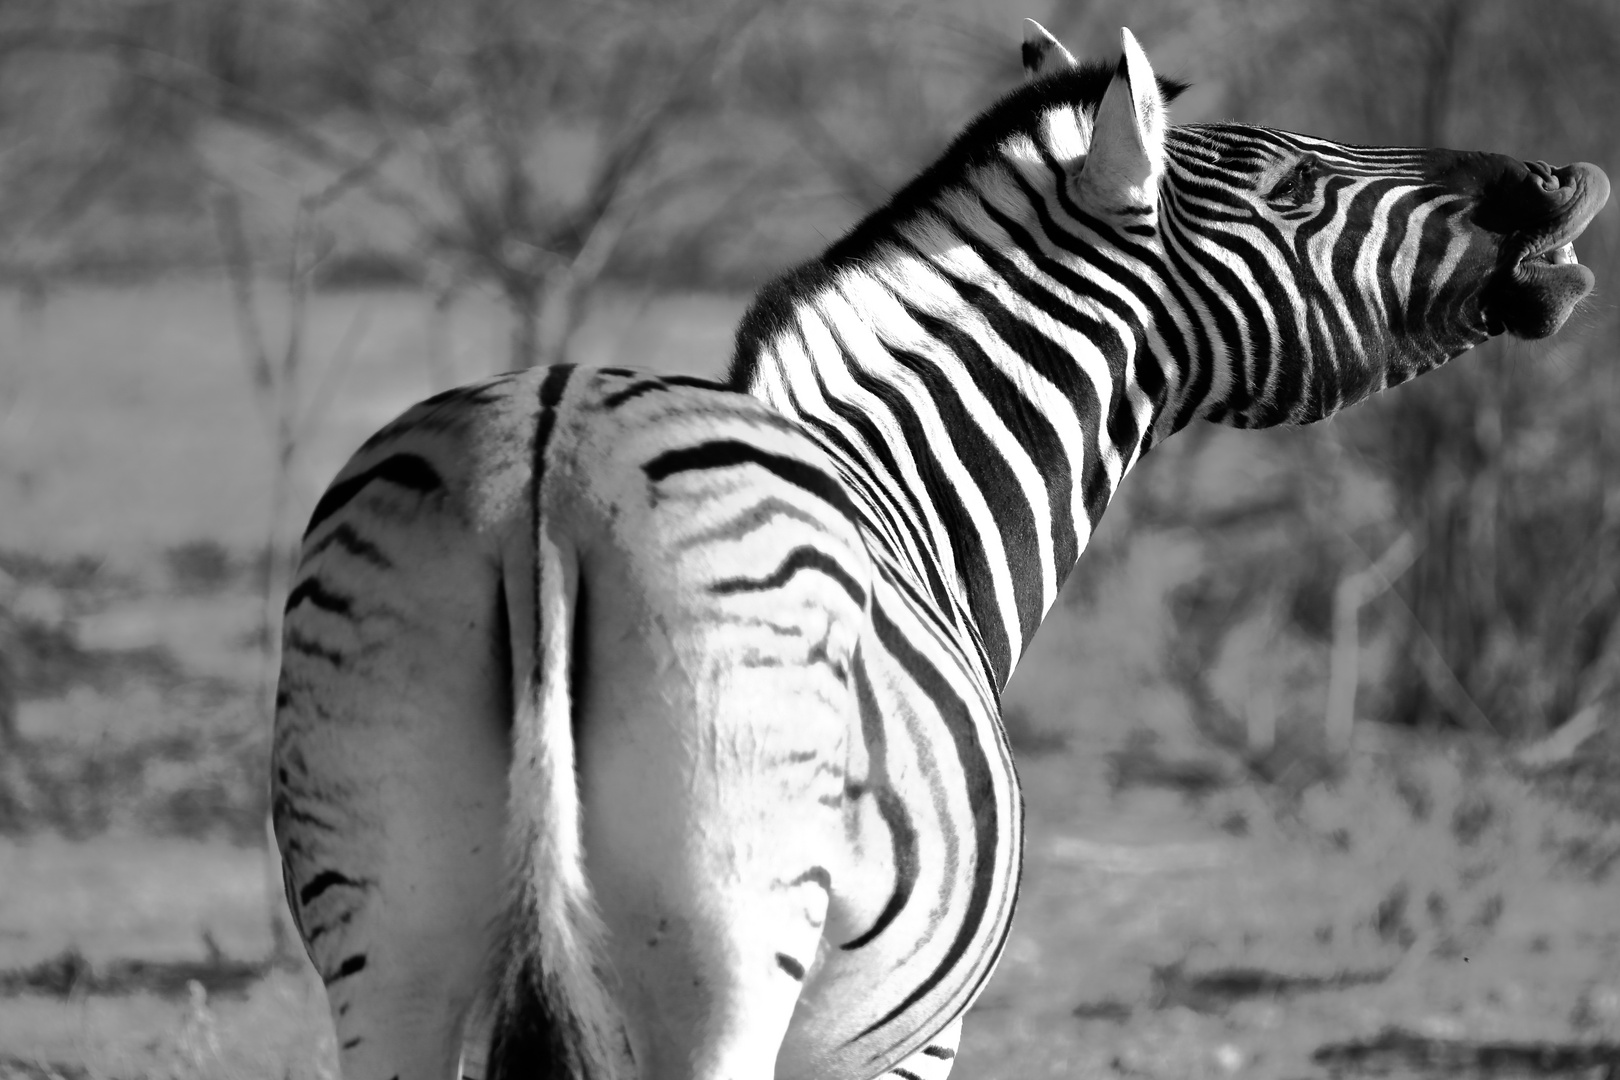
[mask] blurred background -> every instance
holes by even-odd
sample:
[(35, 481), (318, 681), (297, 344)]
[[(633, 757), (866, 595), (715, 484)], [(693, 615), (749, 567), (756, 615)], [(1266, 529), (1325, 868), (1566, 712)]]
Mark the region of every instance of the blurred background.
[[(265, 779), (278, 621), (295, 540), (324, 484), (363, 437), (419, 397), (502, 369), (564, 361), (719, 374), (750, 292), (829, 242), (933, 158), (964, 122), (1019, 81), (1020, 17), (1037, 16), (1081, 57), (1113, 58), (1128, 23), (1161, 73), (1192, 81), (1175, 120), (1239, 119), (1357, 142), (1453, 146), (1620, 170), (1620, 7), (1611, 0), (1029, 0), (913, 0), (0, 0), (0, 1077), (332, 1077), (335, 1062), (322, 994), (286, 927), (265, 833)], [(1007, 695), (1008, 722), (1027, 782), (1030, 824), (1024, 904), (999, 974), (970, 1017), (956, 1076), (1620, 1076), (1620, 733), (1620, 214), (1608, 208), (1576, 245), (1600, 286), (1561, 334), (1546, 343), (1493, 342), (1417, 383), (1311, 429), (1242, 434), (1200, 425), (1154, 451), (1130, 477)]]

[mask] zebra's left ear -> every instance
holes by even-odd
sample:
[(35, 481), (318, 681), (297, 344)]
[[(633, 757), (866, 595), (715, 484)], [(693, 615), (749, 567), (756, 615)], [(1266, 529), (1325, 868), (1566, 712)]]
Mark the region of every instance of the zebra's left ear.
[(1122, 28), (1123, 56), (1097, 110), (1089, 149), (1077, 181), (1077, 192), (1094, 211), (1143, 219), (1147, 225), (1157, 207), (1158, 184), (1165, 162), (1166, 104), (1148, 59), (1130, 31)]
[(1026, 82), (1051, 72), (1079, 66), (1076, 58), (1060, 41), (1035, 20), (1026, 18), (1024, 22), (1024, 37), (1021, 53)]

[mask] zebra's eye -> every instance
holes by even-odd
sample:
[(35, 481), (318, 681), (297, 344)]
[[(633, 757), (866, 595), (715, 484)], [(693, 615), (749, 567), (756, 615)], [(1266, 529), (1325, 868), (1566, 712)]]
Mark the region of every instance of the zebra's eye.
[(1318, 159), (1313, 153), (1302, 157), (1282, 178), (1266, 196), (1267, 201), (1275, 203), (1284, 203), (1294, 206), (1303, 205), (1313, 194), (1313, 183), (1318, 167)]

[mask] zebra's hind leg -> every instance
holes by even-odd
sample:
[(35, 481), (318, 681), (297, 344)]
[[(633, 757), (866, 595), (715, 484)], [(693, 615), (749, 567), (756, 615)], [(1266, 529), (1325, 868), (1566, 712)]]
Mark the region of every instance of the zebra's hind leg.
[(603, 642), (613, 642), (614, 677), (593, 684), (581, 753), (587, 871), (606, 928), (609, 966), (618, 976), (618, 998), (642, 1080), (754, 1080), (772, 1076), (803, 987), (818, 966), (824, 921), (838, 874), (847, 705), (815, 694), (815, 676), (721, 664), (696, 691), (682, 686), (683, 669), (652, 662), (651, 634), (625, 633), (606, 612), (593, 628)]
[(288, 896), (312, 963), (326, 986), (344, 1080), (449, 1080), (458, 1064), (463, 1018), (483, 984), (505, 903), (504, 866), (510, 702), (503, 671), (506, 629), (487, 562), (429, 519), (368, 545), (386, 554), (389, 576), (351, 556), (339, 545), (306, 562), (289, 608), (273, 757), (272, 790), (276, 833), (287, 873)]
[[(484, 768), (473, 763), (471, 725), (445, 723), (445, 740), (395, 741), (391, 750), (341, 768), (322, 738), (306, 738), (299, 743), (306, 752), (328, 749), (319, 775), (330, 784), (341, 773), (351, 795), (341, 804), (351, 815), (364, 806), (369, 829), (354, 820), (330, 837), (315, 821), (342, 812), (334, 799), (322, 807), (311, 798), (302, 828), (291, 822), (282, 828), (307, 861), (292, 883), (310, 953), (326, 987), (344, 1080), (448, 1080), (456, 1075), (466, 1017), (485, 981), (501, 904), (504, 791), (496, 747), (487, 748)], [(449, 734), (461, 735), (459, 747), (450, 745)]]
[[(366, 799), (345, 799), (345, 809), (352, 813), (363, 803), (374, 827), (362, 831), (354, 820), (329, 835), (323, 820), (343, 813), (333, 800), (322, 807), (311, 798), (282, 828), (285, 849), (300, 854), (301, 870), (288, 876), (312, 959), (325, 985), (338, 1048), (341, 1075), (347, 1080), (446, 1080), (454, 1076), (462, 1044), (463, 1020), (485, 980), (501, 896), (501, 775), (494, 772), (484, 806), (470, 805), (457, 781), (469, 774), (452, 750), (441, 746), (442, 754), (423, 753), (414, 768), (402, 753), (371, 777)], [(340, 770), (328, 758), (319, 774), (330, 783)], [(302, 749), (313, 753), (324, 740), (302, 739)], [(348, 772), (347, 784), (361, 781), (357, 769)]]

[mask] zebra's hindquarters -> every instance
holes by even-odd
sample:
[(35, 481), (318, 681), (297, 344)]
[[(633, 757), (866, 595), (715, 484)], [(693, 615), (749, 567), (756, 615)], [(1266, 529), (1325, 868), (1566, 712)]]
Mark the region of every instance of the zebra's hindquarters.
[[(422, 404), (369, 440), (319, 503), (289, 605), (275, 753), (276, 822), (293, 909), (330, 994), (346, 1077), (449, 1076), (469, 1009), (480, 1032), (493, 1020), (488, 1075), (573, 1074), (594, 1058), (593, 1080), (625, 1076), (627, 1044), (643, 1077), (781, 1074), (855, 1080), (892, 1056), (879, 1045), (850, 1058), (850, 995), (874, 1009), (889, 958), (915, 953), (934, 966), (939, 948), (874, 936), (876, 926), (931, 932), (887, 913), (904, 894), (889, 817), (877, 807), (900, 775), (874, 766), (863, 706), (885, 698), (886, 667), (860, 661), (871, 640), (874, 572), (843, 483), (804, 432), (755, 400), (678, 380), (561, 368), (506, 377)], [(915, 1042), (928, 1018), (895, 1017), (878, 1035), (885, 1046)], [(596, 1039), (577, 1039), (584, 1016)], [(857, 954), (835, 943), (869, 941)]]

